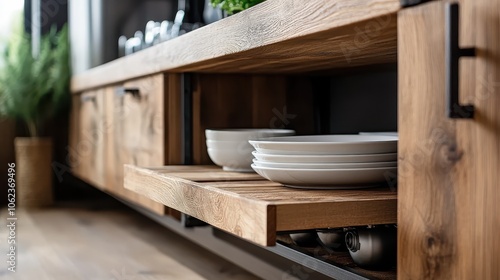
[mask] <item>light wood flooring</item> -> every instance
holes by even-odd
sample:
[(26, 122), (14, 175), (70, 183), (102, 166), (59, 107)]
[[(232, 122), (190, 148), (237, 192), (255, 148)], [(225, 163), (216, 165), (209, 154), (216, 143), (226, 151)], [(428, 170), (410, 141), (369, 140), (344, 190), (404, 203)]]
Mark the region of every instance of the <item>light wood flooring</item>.
[(113, 200), (105, 200), (101, 203), (60, 204), (52, 208), (33, 210), (19, 210), (17, 214), (17, 272), (13, 273), (7, 270), (7, 250), (6, 209), (1, 209), (0, 224), (0, 279), (39, 280), (70, 280), (74, 279), (91, 280), (95, 279), (118, 280), (194, 279), (259, 279), (244, 270), (203, 249), (141, 215)]

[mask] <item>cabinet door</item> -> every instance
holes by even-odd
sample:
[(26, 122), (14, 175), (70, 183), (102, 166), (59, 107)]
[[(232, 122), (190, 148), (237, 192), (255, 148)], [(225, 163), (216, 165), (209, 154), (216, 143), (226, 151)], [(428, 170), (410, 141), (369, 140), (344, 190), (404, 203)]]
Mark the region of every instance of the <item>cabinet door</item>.
[(105, 103), (103, 90), (97, 90), (82, 93), (73, 97), (73, 110), (71, 120), (71, 124), (70, 143), (71, 147), (70, 152), (71, 164), (73, 169), (73, 173), (82, 179), (100, 188), (104, 188), (105, 184), (104, 155), (105, 136), (106, 132), (104, 127), (105, 119)]
[(107, 168), (108, 182), (112, 192), (161, 214), (165, 213), (165, 206), (123, 188), (124, 164), (130, 164), (140, 166), (161, 166), (165, 164), (165, 116), (164, 79), (162, 74), (131, 81), (109, 89), (106, 95), (108, 99), (109, 125), (111, 129), (108, 140)]
[(472, 103), (475, 107), (475, 119), (448, 119), (445, 114), (445, 3), (437, 1), (402, 10), (398, 16), (399, 130), (400, 134), (399, 153), (398, 226), (398, 277), (404, 279), (500, 279), (500, 273), (500, 190), (500, 0), (466, 0), (460, 2), (460, 47), (476, 47), (476, 57), (460, 59), (460, 100), (462, 104)]
[(68, 145), (69, 143), (68, 152), (68, 157), (67, 161), (71, 169), (71, 173), (77, 177), (81, 177), (81, 176), (78, 164), (79, 162), (78, 148), (79, 144), (79, 127), (80, 117), (79, 113), (80, 105), (80, 95), (72, 95), (71, 108), (69, 126), (69, 132)]

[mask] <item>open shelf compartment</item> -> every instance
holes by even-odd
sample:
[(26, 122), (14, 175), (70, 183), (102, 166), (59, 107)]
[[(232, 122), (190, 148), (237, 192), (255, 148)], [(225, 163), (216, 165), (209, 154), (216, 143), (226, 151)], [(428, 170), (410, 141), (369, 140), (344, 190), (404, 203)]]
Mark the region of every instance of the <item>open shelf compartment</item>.
[(397, 193), (387, 187), (356, 190), (307, 190), (291, 189), (265, 179), (254, 173), (245, 173), (227, 172), (216, 166), (168, 166), (153, 168), (147, 168), (125, 165), (124, 187), (177, 210), (199, 219), (211, 225), (263, 246), (275, 246), (277, 232), (340, 227), (397, 223)]

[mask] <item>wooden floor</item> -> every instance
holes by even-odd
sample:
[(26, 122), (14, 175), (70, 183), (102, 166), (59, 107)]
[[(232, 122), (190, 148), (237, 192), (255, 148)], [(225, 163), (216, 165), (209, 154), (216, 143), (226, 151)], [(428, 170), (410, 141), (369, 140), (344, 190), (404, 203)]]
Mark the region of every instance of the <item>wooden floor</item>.
[(17, 245), (17, 272), (13, 273), (7, 270), (7, 256), (6, 209), (1, 209), (0, 222), (0, 252), (2, 256), (0, 264), (0, 279), (70, 280), (75, 279), (89, 280), (93, 279), (122, 280), (187, 279), (259, 279), (238, 267), (201, 248), (141, 215), (110, 199), (97, 203), (61, 204), (53, 208), (18, 212)]

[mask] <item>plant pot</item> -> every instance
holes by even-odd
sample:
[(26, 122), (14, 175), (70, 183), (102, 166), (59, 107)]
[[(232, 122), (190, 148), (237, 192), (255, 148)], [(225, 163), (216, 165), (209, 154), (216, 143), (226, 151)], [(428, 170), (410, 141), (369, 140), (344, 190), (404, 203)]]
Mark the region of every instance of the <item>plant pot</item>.
[(17, 205), (21, 207), (38, 207), (49, 206), (53, 204), (52, 173), (51, 167), (52, 159), (52, 142), (51, 138), (19, 137), (15, 138), (16, 170), (16, 197)]

